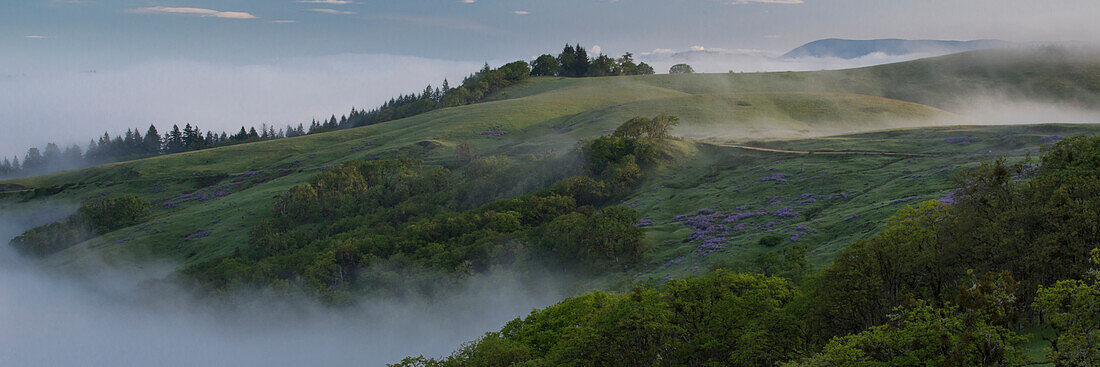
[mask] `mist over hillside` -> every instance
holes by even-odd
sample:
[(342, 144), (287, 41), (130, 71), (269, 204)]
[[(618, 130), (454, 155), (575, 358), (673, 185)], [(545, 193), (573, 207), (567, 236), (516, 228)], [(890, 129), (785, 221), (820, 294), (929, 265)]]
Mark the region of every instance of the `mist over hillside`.
[[(653, 352), (658, 348), (613, 341), (606, 331), (660, 335), (659, 348), (689, 350), (678, 330), (715, 318), (740, 324), (707, 332), (777, 337), (789, 351), (738, 353), (743, 361), (794, 361), (820, 352), (835, 337), (865, 338), (890, 319), (904, 297), (881, 293), (869, 272), (943, 270), (935, 284), (908, 287), (927, 295), (925, 308), (906, 309), (953, 323), (968, 315), (936, 301), (952, 297), (950, 282), (975, 282), (958, 263), (851, 270), (863, 264), (922, 258), (923, 247), (905, 243), (926, 216), (943, 219), (933, 241), (952, 251), (967, 252), (966, 265), (993, 272), (1010, 263), (1023, 269), (1018, 299), (1034, 299), (1037, 284), (1083, 276), (1091, 239), (1043, 242), (1037, 247), (985, 248), (954, 240), (972, 224), (957, 219), (979, 215), (998, 226), (1002, 218), (960, 185), (959, 176), (1005, 188), (1005, 202), (1028, 206), (1009, 219), (1027, 223), (1041, 209), (1075, 201), (1036, 201), (1053, 191), (1025, 183), (1039, 171), (1047, 185), (1063, 185), (1055, 164), (1034, 165), (1032, 153), (1060, 149), (1051, 162), (1086, 156), (1098, 124), (1032, 124), (1095, 121), (1100, 114), (1100, 56), (1091, 51), (1061, 48), (1013, 48), (977, 51), (865, 68), (809, 72), (591, 76), (575, 59), (568, 74), (532, 75), (525, 61), (483, 70), (463, 83), (485, 94), (445, 106), (431, 89), (392, 106), (395, 118), (300, 136), (239, 143), (6, 181), (0, 194), (5, 239), (14, 238), (0, 255), (0, 322), (16, 326), (0, 330), (0, 341), (25, 352), (1, 356), (0, 362), (19, 364), (380, 364), (422, 354), (439, 357), (507, 354), (519, 360), (570, 361), (572, 348)], [(1042, 350), (1013, 340), (1023, 322), (981, 315), (976, 329), (949, 330), (964, 339), (989, 329), (1009, 347), (1006, 358)], [(685, 297), (723, 306), (679, 318), (653, 320), (659, 331), (620, 325), (671, 311)], [(756, 345), (727, 335), (714, 352), (677, 352), (677, 358), (723, 358)], [(1064, 242), (1073, 244), (1057, 268), (1034, 267), (1035, 252)], [(843, 284), (859, 284), (863, 319), (844, 309)], [(1031, 238), (980, 227), (999, 244)], [(1003, 278), (985, 278), (995, 292), (1013, 292)], [(726, 298), (747, 290), (765, 307)], [(994, 261), (977, 251), (1024, 254)], [(783, 337), (793, 330), (816, 330), (811, 338)], [(603, 66), (612, 71), (632, 60), (624, 58)], [(65, 353), (45, 352), (70, 339)], [(1028, 301), (1011, 312), (1035, 312)], [(716, 285), (720, 291), (686, 291)], [(868, 253), (871, 244), (891, 250)], [(928, 262), (951, 258), (937, 252)], [(900, 223), (896, 215), (919, 216)]]
[[(559, 282), (548, 276), (534, 283), (521, 282), (516, 274), (504, 270), (471, 278), (465, 286), (435, 298), (411, 298), (403, 299), (363, 298), (355, 307), (332, 309), (305, 297), (281, 295), (260, 290), (234, 295), (239, 302), (214, 304), (200, 299), (168, 282), (153, 280), (152, 276), (164, 277), (171, 265), (145, 264), (142, 268), (118, 269), (105, 265), (80, 277), (44, 270), (42, 265), (17, 254), (9, 245), (0, 247), (0, 342), (6, 349), (0, 356), (0, 366), (50, 366), (71, 365), (96, 366), (143, 365), (176, 366), (215, 365), (382, 365), (412, 354), (445, 355), (454, 347), (533, 309), (549, 305), (564, 296)], [(0, 240), (5, 242), (29, 227), (56, 218), (63, 208), (0, 213)]]

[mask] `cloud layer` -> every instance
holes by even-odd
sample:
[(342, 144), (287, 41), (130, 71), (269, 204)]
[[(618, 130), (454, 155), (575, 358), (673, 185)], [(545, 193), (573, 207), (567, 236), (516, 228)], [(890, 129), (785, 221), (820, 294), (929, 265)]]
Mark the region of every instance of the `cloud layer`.
[(246, 12), (232, 11), (221, 11), (203, 8), (183, 7), (175, 7), (156, 6), (152, 7), (146, 7), (130, 9), (128, 12), (142, 14), (162, 14), (189, 15), (205, 17), (223, 18), (232, 19), (254, 19), (258, 17)]

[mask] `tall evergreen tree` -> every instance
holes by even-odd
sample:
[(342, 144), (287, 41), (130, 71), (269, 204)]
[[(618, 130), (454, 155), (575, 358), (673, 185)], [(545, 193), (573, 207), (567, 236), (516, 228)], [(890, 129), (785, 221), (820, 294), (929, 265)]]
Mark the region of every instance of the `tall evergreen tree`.
[(577, 44), (575, 48), (575, 54), (574, 58), (575, 62), (573, 72), (574, 76), (584, 76), (588, 75), (590, 63), (586, 50), (578, 44)]
[(169, 133), (165, 135), (165, 142), (166, 150), (170, 153), (175, 153), (182, 152), (184, 147), (183, 142), (184, 137), (183, 133), (179, 129), (178, 125), (174, 124), (172, 129)]
[(51, 142), (47, 144), (43, 152), (43, 166), (47, 167), (56, 165), (60, 163), (61, 159), (62, 152), (57, 144)]
[(28, 151), (23, 161), (23, 169), (27, 171), (37, 171), (43, 169), (46, 163), (43, 156), (38, 148), (33, 147), (28, 149)]
[(70, 146), (66, 149), (62, 155), (62, 160), (61, 165), (68, 167), (77, 167), (82, 165), (83, 158), (83, 154), (79, 145), (74, 144)]
[(560, 67), (559, 75), (564, 76), (575, 76), (576, 52), (572, 45), (566, 44), (562, 51), (558, 56), (558, 63)]
[(89, 164), (96, 163), (99, 159), (99, 151), (98, 146), (95, 140), (91, 140), (88, 145), (87, 149), (85, 151), (85, 162)]
[(151, 124), (150, 125), (143, 139), (142, 146), (142, 152), (147, 155), (157, 155), (161, 150), (161, 138), (155, 126)]
[(0, 176), (9, 176), (11, 175), (15, 172), (12, 168), (11, 162), (5, 157), (1, 163), (0, 161)]

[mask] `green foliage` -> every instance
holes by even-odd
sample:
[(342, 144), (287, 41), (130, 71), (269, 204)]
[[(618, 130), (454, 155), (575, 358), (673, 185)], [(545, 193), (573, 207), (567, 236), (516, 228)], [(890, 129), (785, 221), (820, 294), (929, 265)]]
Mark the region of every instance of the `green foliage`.
[(552, 366), (589, 366), (772, 365), (803, 353), (804, 346), (790, 310), (798, 291), (785, 279), (717, 271), (701, 277), (673, 280), (661, 289), (640, 287), (623, 294), (595, 292), (572, 298), (508, 323), (499, 332), (487, 334), (476, 342), (467, 345), (444, 360), (407, 359), (396, 366), (486, 366), (509, 365)]
[(567, 44), (562, 50), (557, 57), (547, 54), (541, 55), (532, 62), (530, 75), (535, 76), (593, 77), (628, 75), (646, 75), (653, 74), (653, 68), (646, 63), (634, 64), (633, 55), (628, 53), (617, 59), (601, 54), (594, 57), (589, 57), (586, 50), (580, 45), (571, 45)]
[(150, 202), (135, 196), (128, 195), (114, 198), (93, 199), (84, 202), (77, 212), (62, 220), (30, 229), (12, 240), (10, 244), (22, 253), (40, 257), (46, 256), (65, 249), (99, 235), (142, 222), (149, 214)]
[(784, 239), (782, 236), (775, 234), (769, 234), (761, 237), (758, 243), (759, 245), (767, 247), (774, 247), (782, 243)]
[(463, 209), (458, 203), (480, 195), (481, 189), (501, 187), (488, 180), (525, 174), (514, 169), (508, 157), (494, 156), (473, 159), (460, 173), (469, 177), (458, 184), (455, 173), (442, 168), (429, 168), (412, 159), (367, 161), (357, 160), (322, 171), (305, 184), (293, 187), (277, 197), (272, 206), (274, 216), (259, 221), (249, 234), (250, 247), (238, 255), (192, 266), (185, 271), (199, 288), (214, 293), (240, 286), (303, 285), (326, 301), (339, 302), (347, 291), (389, 290), (393, 285), (362, 278), (360, 268), (383, 265), (411, 277), (430, 272), (442, 277), (461, 276), (484, 271), (495, 265), (510, 265), (539, 255), (548, 260), (596, 273), (642, 261), (644, 232), (635, 225), (640, 216), (632, 210), (620, 207), (599, 209), (577, 205), (577, 196), (589, 201), (591, 194), (577, 186), (572, 189), (549, 190), (508, 199), (498, 200)]
[(93, 237), (93, 230), (86, 220), (77, 215), (72, 215), (63, 220), (51, 223), (31, 229), (16, 237), (10, 241), (10, 245), (23, 254), (38, 257), (43, 257), (65, 249)]
[(560, 65), (557, 60), (553, 55), (543, 54), (531, 63), (532, 70), (531, 71), (531, 76), (554, 76), (558, 74), (560, 70)]
[(88, 200), (78, 210), (78, 214), (89, 222), (97, 233), (102, 234), (121, 228), (136, 224), (143, 220), (149, 213), (150, 205), (148, 201), (133, 195), (120, 196), (122, 197)]
[(814, 300), (809, 317), (814, 327), (824, 331), (822, 338), (851, 333), (884, 322), (890, 310), (909, 298), (941, 302), (959, 300), (964, 305), (989, 303), (971, 296), (956, 284), (973, 274), (993, 274), (1009, 272), (1012, 286), (1000, 299), (1013, 299), (1012, 303), (997, 305), (999, 316), (991, 319), (1001, 325), (1018, 326), (1020, 315), (1036, 314), (1030, 307), (1040, 286), (1049, 286), (1060, 280), (1080, 280), (1086, 276), (1090, 251), (1100, 245), (1100, 234), (1095, 223), (1100, 223), (1100, 179), (1094, 163), (1100, 160), (1097, 137), (1077, 137), (1064, 140), (1051, 147), (1039, 168), (1023, 164), (1007, 165), (1002, 161), (982, 166), (962, 176), (956, 204), (947, 206), (934, 202), (921, 203), (919, 207), (903, 209), (887, 223), (887, 228), (872, 238), (855, 243), (811, 281), (810, 298)]
[(690, 74), (694, 73), (694, 69), (690, 65), (686, 64), (676, 64), (671, 67), (668, 74)]
[(646, 248), (643, 242), (644, 231), (635, 225), (640, 217), (635, 211), (623, 207), (616, 206), (597, 211), (580, 211), (560, 216), (547, 225), (543, 237), (544, 246), (564, 264), (572, 266), (578, 266), (585, 270), (597, 270), (604, 271), (608, 268), (636, 263), (640, 261)]
[(647, 137), (653, 139), (669, 138), (671, 129), (681, 123), (678, 117), (662, 113), (651, 119), (643, 117), (634, 117), (618, 127), (611, 136), (617, 137), (638, 138)]
[(503, 79), (512, 83), (524, 80), (531, 74), (531, 67), (527, 62), (520, 60), (522, 61), (516, 61), (503, 65), (498, 69), (502, 74)]
[[(1063, 366), (1091, 366), (1100, 365), (1100, 270), (1093, 270), (1090, 281), (1076, 280), (1062, 280), (1049, 287), (1040, 287), (1037, 292), (1036, 307), (1045, 312), (1046, 321), (1057, 333), (1047, 352), (1051, 362)], [(1100, 249), (1094, 249), (1092, 253), (1092, 263), (1100, 267)]]
[(859, 333), (835, 339), (829, 342), (821, 353), (803, 361), (784, 365), (790, 367), (809, 366), (1006, 366), (1022, 364), (1027, 361), (1017, 346), (1025, 340), (1004, 327), (993, 325), (981, 318), (972, 319), (963, 311), (954, 306), (934, 307), (924, 302), (917, 302), (911, 306), (897, 308), (886, 325), (876, 326)]

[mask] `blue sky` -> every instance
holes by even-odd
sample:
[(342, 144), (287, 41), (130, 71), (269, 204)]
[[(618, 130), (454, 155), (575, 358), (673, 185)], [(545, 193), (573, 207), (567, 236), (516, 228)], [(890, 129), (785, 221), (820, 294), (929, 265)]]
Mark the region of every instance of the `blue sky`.
[[(85, 144), (89, 137), (130, 127), (190, 122), (216, 130), (267, 122), (283, 125), (342, 112), (353, 106), (370, 107), (396, 93), (415, 91), (443, 78), (460, 79), (484, 62), (497, 63), (558, 51), (564, 42), (579, 43), (612, 55), (630, 52), (645, 58), (693, 48), (752, 55), (775, 55), (812, 40), (831, 37), (848, 38), (1004, 39), (1018, 42), (1088, 40), (1100, 31), (1100, 5), (1094, 0), (806, 0), (427, 0), (421, 1), (333, 0), (0, 0), (0, 130), (0, 155), (9, 155), (52, 140)], [(707, 71), (783, 69), (757, 60), (740, 65), (726, 59), (696, 68)]]
[(352, 53), (387, 53), (441, 59), (479, 61), (528, 57), (559, 46), (566, 41), (600, 46), (607, 52), (641, 52), (657, 49), (683, 50), (693, 46), (781, 51), (822, 37), (879, 38), (889, 37), (959, 39), (996, 38), (1025, 41), (1059, 41), (1090, 38), (1089, 33), (1099, 30), (1092, 18), (1100, 8), (1091, 0), (1061, 0), (1054, 2), (1011, 0), (563, 0), (548, 1), (440, 0), (407, 1), (355, 0), (165, 0), (5, 0), (0, 3), (0, 64), (5, 72), (19, 72), (12, 68), (52, 66), (95, 68), (113, 67), (151, 59), (178, 58), (235, 63), (254, 63), (282, 57), (297, 57)]

